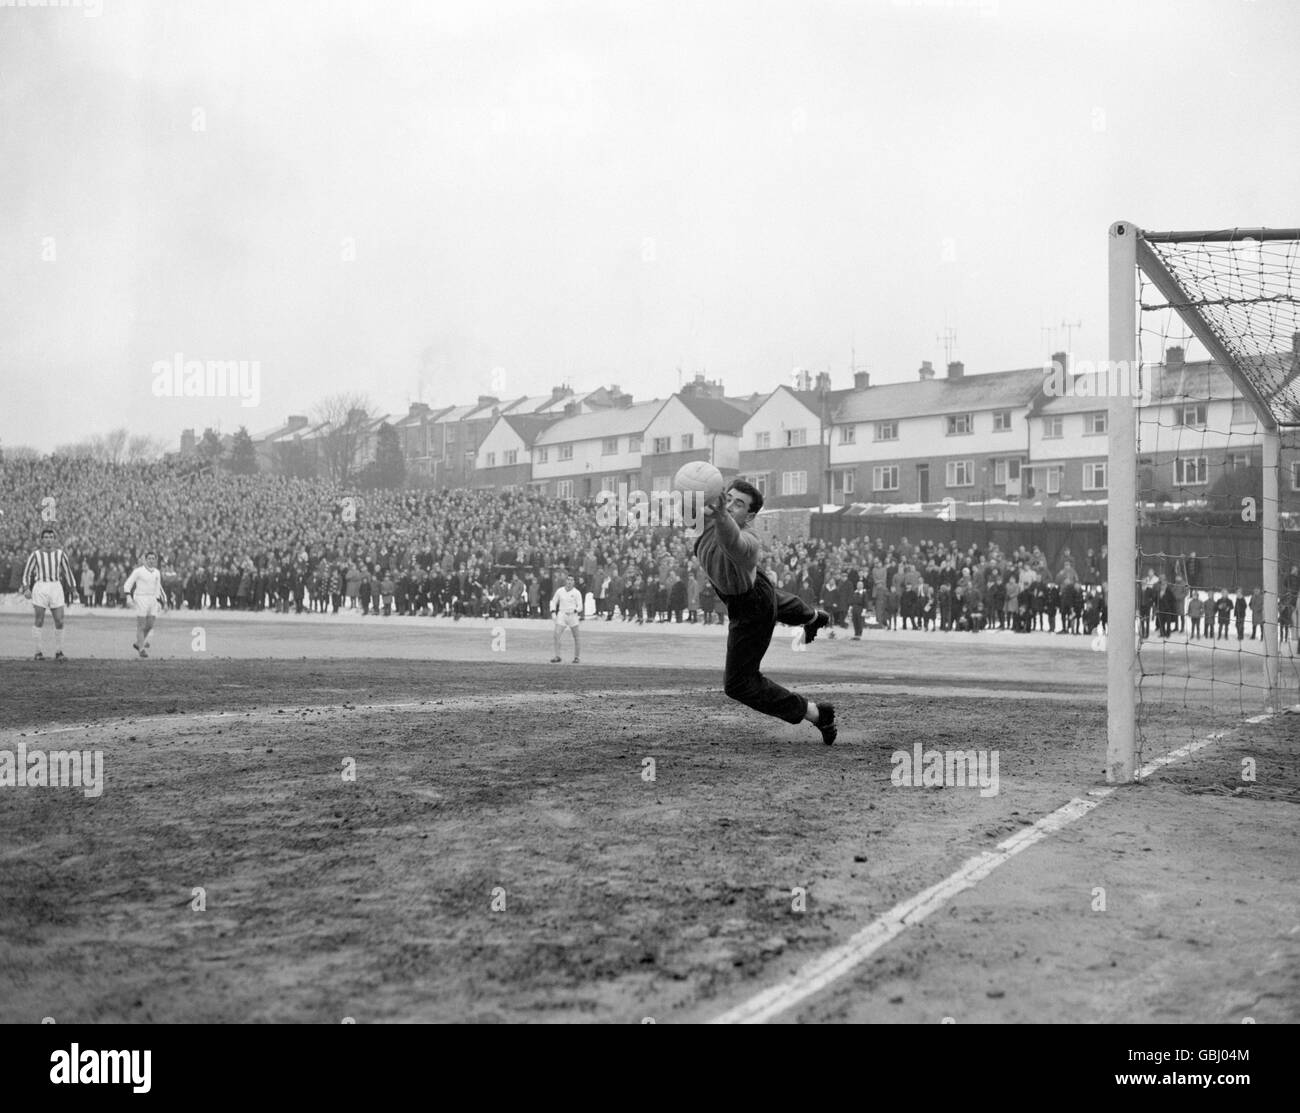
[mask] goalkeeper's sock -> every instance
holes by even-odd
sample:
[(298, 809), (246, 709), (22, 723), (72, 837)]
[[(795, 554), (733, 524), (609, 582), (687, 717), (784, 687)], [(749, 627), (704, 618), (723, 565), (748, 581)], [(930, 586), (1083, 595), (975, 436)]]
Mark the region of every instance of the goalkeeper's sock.
[(32, 629), (33, 638), (36, 652), (42, 652), (42, 628), (38, 626), (34, 626)]
[(62, 652), (64, 648), (64, 629), (56, 627), (55, 632), (55, 642), (56, 652)]

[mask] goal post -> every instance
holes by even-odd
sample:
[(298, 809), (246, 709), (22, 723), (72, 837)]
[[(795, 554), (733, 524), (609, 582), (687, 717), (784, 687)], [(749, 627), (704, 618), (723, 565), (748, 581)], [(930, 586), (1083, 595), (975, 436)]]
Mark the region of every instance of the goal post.
[[(1109, 783), (1132, 782), (1135, 773), (1137, 648), (1135, 627), (1137, 550), (1136, 411), (1131, 399), (1116, 391), (1110, 393), (1108, 408), (1107, 525), (1107, 682), (1108, 732), (1106, 776)], [(1109, 356), (1111, 366), (1141, 373), (1137, 359), (1137, 303), (1136, 292), (1137, 228), (1123, 221), (1111, 225), (1109, 249)]]
[[(1109, 226), (1109, 357), (1112, 382), (1129, 383), (1129, 391), (1111, 389), (1108, 401), (1108, 728), (1106, 778), (1115, 784), (1133, 781), (1142, 747), (1143, 689), (1162, 707), (1193, 702), (1208, 715), (1226, 705), (1240, 712), (1276, 711), (1290, 695), (1296, 671), (1290, 640), (1279, 641), (1280, 607), (1296, 619), (1296, 599), (1281, 599), (1285, 574), (1281, 561), (1283, 449), (1300, 446), (1300, 229), (1243, 229), (1154, 233), (1122, 220)], [(1172, 521), (1203, 530), (1206, 545), (1224, 544), (1213, 572), (1240, 582), (1230, 585), (1179, 580), (1178, 631), (1196, 628), (1183, 620), (1186, 596), (1220, 609), (1206, 613), (1206, 625), (1224, 622), (1223, 599), (1233, 609), (1237, 630), (1235, 660), (1230, 639), (1211, 633), (1208, 646), (1187, 634), (1180, 646), (1171, 646), (1165, 592), (1186, 555), (1153, 538)], [(1235, 468), (1250, 474), (1259, 459), (1259, 491), (1241, 497), (1240, 515), (1251, 535), (1222, 540), (1233, 492)], [(1160, 642), (1149, 646), (1152, 590), (1160, 599)], [(1250, 652), (1242, 644), (1242, 615), (1247, 594), (1252, 622)], [(1184, 361), (1184, 344), (1199, 343), (1207, 359)], [(1159, 359), (1148, 358), (1152, 336), (1160, 339)], [(1300, 489), (1300, 464), (1292, 463), (1292, 489)], [(1255, 650), (1254, 626), (1260, 626), (1262, 654)], [(1221, 476), (1211, 487), (1210, 460)], [(1219, 489), (1218, 507), (1205, 494)]]

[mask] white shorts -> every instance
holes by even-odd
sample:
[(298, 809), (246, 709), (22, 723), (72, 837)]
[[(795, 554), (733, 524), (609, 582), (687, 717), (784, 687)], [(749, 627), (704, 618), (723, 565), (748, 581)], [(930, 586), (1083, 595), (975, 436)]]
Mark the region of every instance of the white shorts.
[(60, 609), (65, 607), (65, 598), (62, 584), (58, 582), (38, 581), (32, 587), (31, 603), (36, 607), (41, 608)]
[(135, 598), (136, 610), (141, 617), (155, 617), (159, 612), (159, 599), (155, 596), (137, 596)]
[(555, 617), (555, 625), (560, 628), (566, 627), (571, 628), (577, 627), (579, 623), (579, 617), (575, 611), (568, 614), (560, 614)]

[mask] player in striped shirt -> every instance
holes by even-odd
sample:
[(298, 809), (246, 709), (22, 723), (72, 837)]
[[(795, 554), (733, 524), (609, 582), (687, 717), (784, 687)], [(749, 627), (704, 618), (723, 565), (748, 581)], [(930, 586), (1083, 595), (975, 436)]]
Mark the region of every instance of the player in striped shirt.
[(34, 624), (35, 660), (44, 660), (42, 649), (42, 633), (45, 611), (49, 610), (54, 617), (55, 633), (55, 661), (67, 661), (63, 648), (63, 629), (66, 598), (75, 598), (75, 581), (70, 564), (63, 550), (55, 548), (55, 531), (48, 527), (41, 531), (40, 547), (32, 552), (26, 563), (22, 579), (23, 596), (32, 602), (34, 609)]
[(157, 567), (157, 553), (150, 549), (144, 555), (144, 564), (133, 570), (123, 586), (123, 593), (132, 598), (137, 611), (137, 639), (133, 646), (142, 658), (148, 657), (148, 638), (160, 609), (165, 609), (166, 600), (160, 571)]

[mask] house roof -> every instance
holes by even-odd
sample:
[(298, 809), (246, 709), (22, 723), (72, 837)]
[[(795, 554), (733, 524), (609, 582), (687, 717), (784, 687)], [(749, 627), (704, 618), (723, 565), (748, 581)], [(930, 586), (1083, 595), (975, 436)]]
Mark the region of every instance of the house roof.
[(678, 395), (679, 401), (711, 432), (721, 432), (739, 435), (749, 414), (724, 400), (707, 398), (685, 397)]
[(502, 414), (500, 419), (506, 422), (516, 433), (526, 447), (531, 448), (537, 439), (540, 433), (553, 424), (562, 419), (556, 415), (542, 414)]
[(501, 413), (518, 415), (535, 414), (552, 404), (554, 400), (550, 393), (544, 395), (530, 396), (523, 396), (508, 404), (501, 407)]
[(1028, 405), (1042, 389), (1046, 372), (1041, 367), (994, 373), (872, 386), (865, 389), (847, 391), (832, 414), (832, 421), (839, 424), (948, 414), (982, 410), (1007, 409)]
[[(293, 431), (293, 427), (288, 420), (266, 432), (259, 434), (254, 434), (250, 437), (254, 443), (264, 443), (273, 441)], [(310, 423), (305, 425), (299, 424), (297, 428), (304, 429), (309, 427)]]
[(755, 392), (749, 396), (739, 397), (724, 397), (724, 401), (748, 414), (753, 414), (770, 396), (770, 392), (762, 394)]
[(562, 418), (546, 429), (536, 438), (535, 444), (542, 445), (588, 440), (642, 432), (666, 402), (662, 400), (653, 400), (626, 408), (613, 408)]
[(409, 413), (392, 423), (395, 427), (402, 428), (418, 425), (426, 421), (433, 421), (453, 407), (432, 407), (426, 412)]
[(434, 419), (435, 423), (450, 423), (459, 421), (479, 407), (478, 403), (450, 407), (442, 412)]

